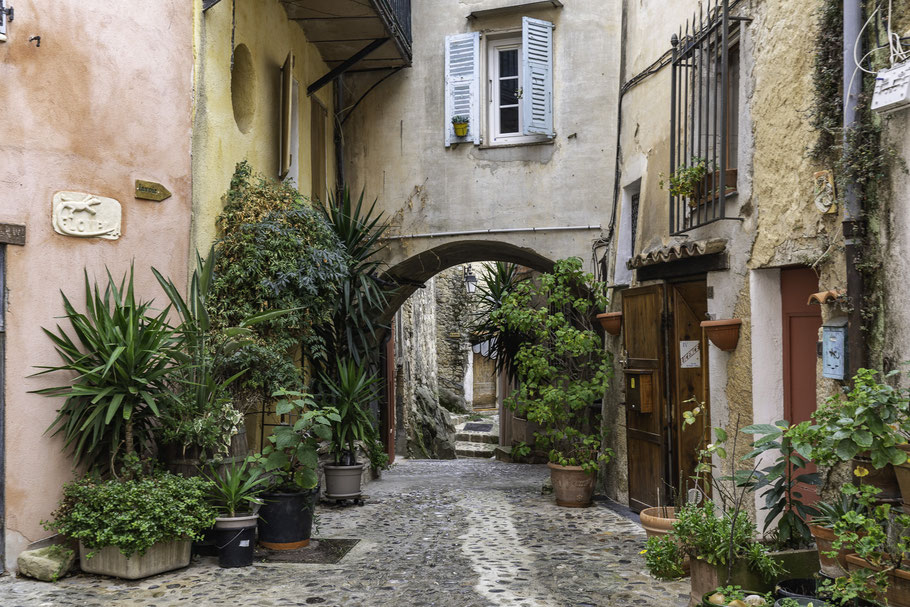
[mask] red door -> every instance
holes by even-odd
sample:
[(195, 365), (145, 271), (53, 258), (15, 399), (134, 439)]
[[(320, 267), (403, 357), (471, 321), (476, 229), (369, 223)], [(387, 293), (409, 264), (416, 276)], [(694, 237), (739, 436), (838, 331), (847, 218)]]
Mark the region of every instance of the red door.
[[(822, 323), (820, 306), (807, 304), (810, 295), (818, 291), (818, 279), (815, 272), (808, 268), (790, 268), (781, 270), (782, 327), (784, 391), (784, 417), (791, 424), (807, 421), (816, 409), (816, 388), (818, 331)], [(800, 489), (805, 503), (814, 503), (817, 499), (814, 487), (802, 485)], [(804, 472), (815, 472), (815, 465), (810, 465)]]

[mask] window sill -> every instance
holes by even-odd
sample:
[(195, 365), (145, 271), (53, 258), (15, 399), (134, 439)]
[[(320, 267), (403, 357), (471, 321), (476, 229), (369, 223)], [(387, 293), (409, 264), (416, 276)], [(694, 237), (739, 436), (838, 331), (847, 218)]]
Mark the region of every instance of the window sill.
[(546, 138), (535, 141), (528, 141), (509, 143), (487, 144), (483, 143), (478, 146), (478, 149), (498, 149), (511, 148), (546, 145), (551, 145), (555, 144), (555, 137), (551, 138)]

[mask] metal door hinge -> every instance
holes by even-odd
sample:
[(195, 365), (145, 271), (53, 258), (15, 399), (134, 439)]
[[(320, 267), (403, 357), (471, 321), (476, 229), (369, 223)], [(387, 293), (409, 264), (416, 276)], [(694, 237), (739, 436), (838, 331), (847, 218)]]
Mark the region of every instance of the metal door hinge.
[(11, 6), (5, 7), (5, 0), (0, 0), (0, 16), (5, 16), (8, 22), (12, 22), (14, 19), (14, 8)]

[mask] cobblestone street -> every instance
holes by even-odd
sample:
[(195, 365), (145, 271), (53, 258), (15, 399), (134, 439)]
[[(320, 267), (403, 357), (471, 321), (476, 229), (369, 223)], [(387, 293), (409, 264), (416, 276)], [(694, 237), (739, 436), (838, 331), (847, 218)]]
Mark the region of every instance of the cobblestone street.
[(581, 510), (558, 508), (552, 497), (539, 491), (548, 474), (546, 467), (498, 463), (486, 460), (428, 461), (404, 461), (367, 486), (368, 501), (364, 507), (320, 506), (315, 537), (361, 539), (337, 565), (259, 563), (242, 569), (220, 569), (213, 558), (198, 559), (188, 568), (133, 583), (78, 574), (50, 584), (8, 577), (0, 578), (0, 605), (7, 607), (82, 605), (202, 606), (221, 605), (458, 606), (601, 606), (678, 605), (688, 591), (688, 582), (660, 583), (648, 577), (640, 554), (645, 535), (638, 525), (600, 504)]

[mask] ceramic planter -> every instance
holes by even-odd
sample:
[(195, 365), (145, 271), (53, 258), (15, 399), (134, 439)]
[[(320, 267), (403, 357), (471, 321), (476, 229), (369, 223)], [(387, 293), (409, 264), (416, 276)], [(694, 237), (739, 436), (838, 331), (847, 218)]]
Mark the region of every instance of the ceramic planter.
[(742, 323), (742, 319), (725, 319), (721, 320), (716, 320), (702, 321), (700, 324), (711, 343), (723, 351), (731, 351), (735, 349), (738, 343), (739, 336)]
[(467, 135), (468, 127), (468, 123), (453, 123), (454, 132), (457, 137), (464, 137)]
[(344, 465), (327, 465), (324, 466), (325, 484), (325, 495), (329, 498), (357, 498), (361, 496), (361, 481), (364, 464)]
[(191, 540), (176, 540), (168, 542), (160, 542), (151, 546), (143, 555), (134, 554), (130, 557), (124, 556), (116, 546), (107, 546), (98, 551), (89, 559), (86, 555), (91, 551), (80, 542), (79, 546), (80, 566), (84, 572), (109, 576), (132, 580), (139, 579), (176, 569), (188, 566), (191, 558)]
[(591, 506), (595, 481), (595, 475), (586, 471), (580, 466), (562, 466), (549, 462), (548, 466), (551, 474), (551, 481), (558, 506), (577, 508)]
[(622, 312), (609, 312), (609, 313), (596, 314), (596, 318), (607, 333), (614, 336), (620, 335), (622, 324)]

